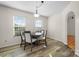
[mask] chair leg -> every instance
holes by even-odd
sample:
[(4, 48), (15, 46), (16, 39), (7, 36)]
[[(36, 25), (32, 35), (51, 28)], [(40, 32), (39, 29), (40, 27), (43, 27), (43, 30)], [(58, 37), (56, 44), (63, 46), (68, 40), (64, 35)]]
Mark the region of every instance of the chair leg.
[(37, 38), (37, 48), (39, 45), (39, 40)]
[(33, 46), (31, 42), (31, 53), (32, 51), (32, 46)]
[(22, 45), (23, 40), (21, 40), (20, 48)]
[(26, 41), (24, 45), (24, 51), (26, 47)]
[(20, 48), (22, 46), (22, 42), (21, 41)]
[(47, 46), (47, 42), (45, 38), (45, 46)]

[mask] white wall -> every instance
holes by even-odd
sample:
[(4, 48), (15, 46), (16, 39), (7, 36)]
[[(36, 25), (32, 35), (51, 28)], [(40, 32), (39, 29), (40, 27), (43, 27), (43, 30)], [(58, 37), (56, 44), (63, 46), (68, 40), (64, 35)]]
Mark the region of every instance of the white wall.
[(62, 20), (62, 16), (61, 18), (62, 15), (60, 14), (56, 14), (58, 15), (50, 16), (48, 20), (49, 20), (48, 23), (48, 37), (53, 38), (51, 39), (55, 39), (61, 41), (63, 41), (61, 40), (65, 38), (62, 38), (63, 30), (62, 32), (63, 26), (62, 22), (61, 24)]
[[(14, 37), (13, 34), (13, 16), (24, 16), (26, 19), (26, 30), (34, 30), (34, 20), (35, 22), (34, 18), (35, 19), (33, 15), (33, 14), (26, 12), (25, 12), (18, 10), (10, 8), (5, 7), (0, 5), (0, 49), (2, 47), (11, 46), (9, 45), (19, 44), (20, 42), (20, 38), (18, 37)], [(44, 29), (47, 29), (47, 18), (42, 16), (41, 17), (40, 15), (39, 20), (43, 20), (44, 24), (43, 22), (44, 26)]]
[[(62, 12), (53, 16), (50, 16), (48, 20), (49, 20), (48, 23), (48, 36), (52, 38), (60, 41), (66, 44), (67, 44), (67, 16), (70, 11), (73, 11), (75, 15), (75, 52), (78, 56), (79, 54), (79, 2), (71, 2)], [(60, 36), (60, 37), (59, 38), (59, 36)]]

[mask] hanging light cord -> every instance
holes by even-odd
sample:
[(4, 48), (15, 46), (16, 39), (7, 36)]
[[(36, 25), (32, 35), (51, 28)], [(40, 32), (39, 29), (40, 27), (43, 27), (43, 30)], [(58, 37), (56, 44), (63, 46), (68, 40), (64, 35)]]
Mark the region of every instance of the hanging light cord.
[(36, 15), (38, 12), (38, 8), (39, 8), (43, 5), (44, 1), (41, 1), (41, 4), (38, 6), (36, 6)]
[(38, 6), (36, 6), (36, 9), (40, 8), (43, 4), (44, 2), (45, 1), (41, 1), (41, 4)]
[(44, 1), (41, 1), (41, 4), (38, 6), (36, 6), (36, 13), (34, 15), (35, 17), (39, 17), (38, 11), (38, 7), (39, 8), (43, 5)]

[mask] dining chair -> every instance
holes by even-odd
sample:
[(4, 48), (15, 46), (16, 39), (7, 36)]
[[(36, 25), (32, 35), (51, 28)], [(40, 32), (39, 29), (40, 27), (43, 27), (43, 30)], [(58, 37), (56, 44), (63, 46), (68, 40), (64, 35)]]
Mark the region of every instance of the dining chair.
[(24, 37), (24, 31), (21, 31), (20, 34), (21, 39), (21, 43), (20, 46), (24, 45), (24, 40), (25, 42)]
[(47, 30), (42, 30), (41, 32), (42, 34), (39, 38), (38, 40), (40, 41), (44, 41), (45, 45), (45, 47), (47, 47), (47, 43), (46, 38), (47, 34)]
[(31, 32), (32, 31), (24, 31), (25, 42), (24, 47), (24, 51), (26, 47), (26, 43), (29, 43), (31, 46), (31, 50), (32, 52), (33, 43), (37, 41), (37, 39), (33, 38), (32, 39)]

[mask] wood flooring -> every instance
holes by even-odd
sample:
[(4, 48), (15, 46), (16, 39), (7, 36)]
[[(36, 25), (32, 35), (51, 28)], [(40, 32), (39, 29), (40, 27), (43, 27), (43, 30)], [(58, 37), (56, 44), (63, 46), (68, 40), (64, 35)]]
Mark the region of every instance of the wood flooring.
[(39, 46), (37, 46), (33, 47), (33, 51), (31, 53), (30, 49), (30, 45), (29, 47), (28, 45), (24, 51), (23, 46), (21, 48), (20, 45), (12, 46), (13, 47), (4, 48), (0, 49), (0, 56), (3, 57), (71, 57), (72, 56), (73, 57), (77, 55), (74, 55), (74, 51), (66, 46), (66, 45), (59, 41), (52, 39), (48, 39), (47, 37), (47, 45), (49, 46), (45, 47), (44, 48), (44, 44), (40, 43)]

